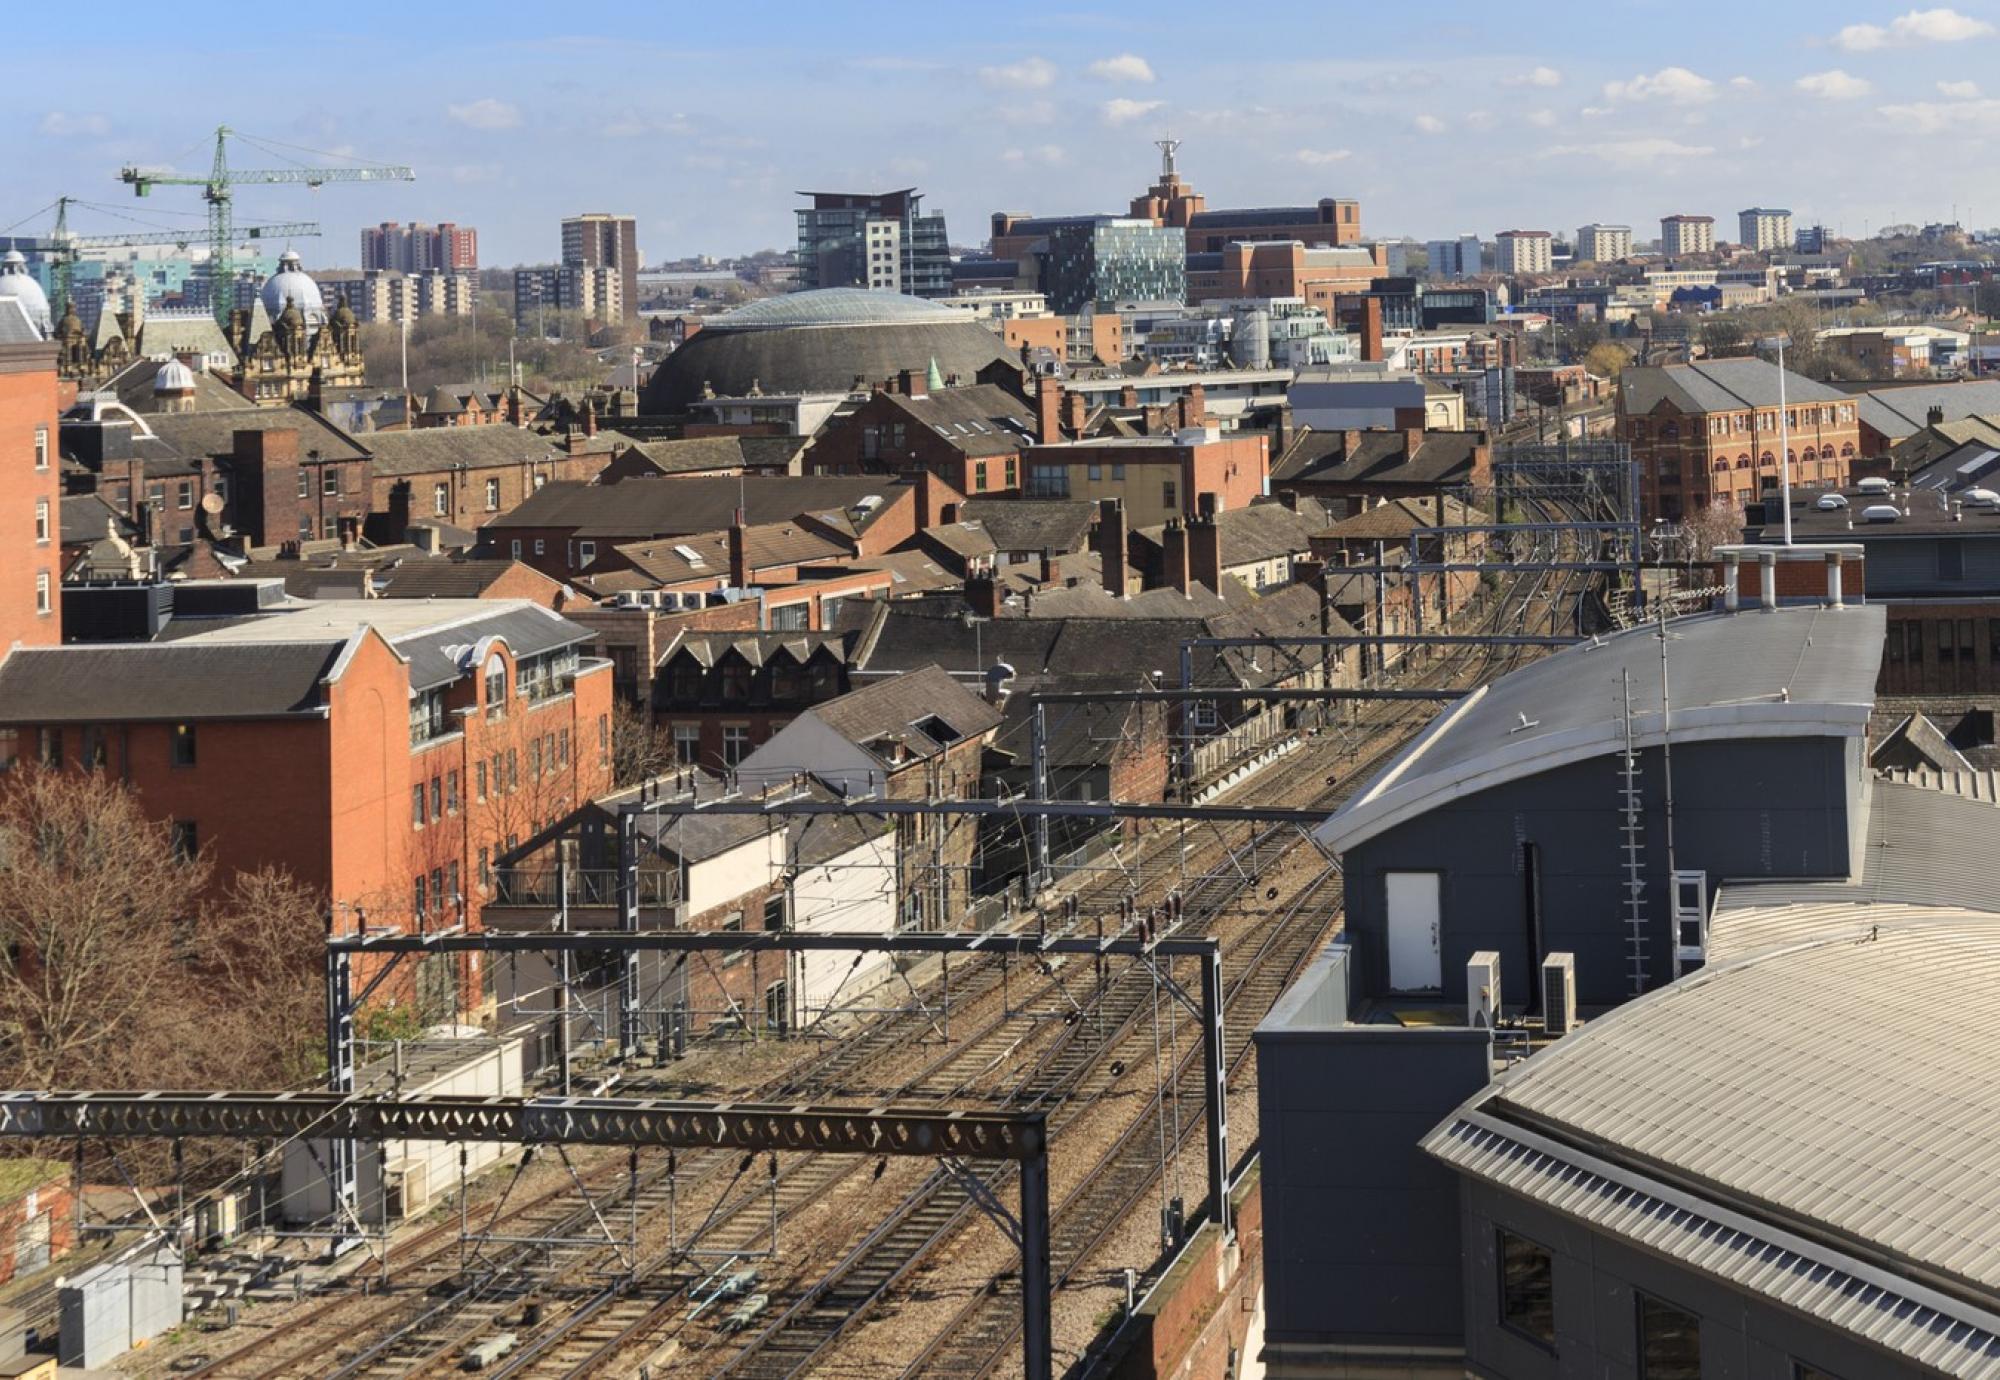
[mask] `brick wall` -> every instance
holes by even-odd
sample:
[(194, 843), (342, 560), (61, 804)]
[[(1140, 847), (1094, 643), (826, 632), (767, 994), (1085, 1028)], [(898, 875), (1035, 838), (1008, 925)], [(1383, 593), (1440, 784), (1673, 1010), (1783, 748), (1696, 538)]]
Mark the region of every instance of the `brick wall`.
[[(53, 345), (0, 346), (0, 645), (52, 645), (60, 642), (60, 551), (58, 426), (56, 360)], [(37, 503), (46, 504), (46, 540), (37, 537)], [(38, 580), (46, 578), (49, 612), (39, 612)], [(43, 468), (36, 468), (37, 432), (45, 438)]]

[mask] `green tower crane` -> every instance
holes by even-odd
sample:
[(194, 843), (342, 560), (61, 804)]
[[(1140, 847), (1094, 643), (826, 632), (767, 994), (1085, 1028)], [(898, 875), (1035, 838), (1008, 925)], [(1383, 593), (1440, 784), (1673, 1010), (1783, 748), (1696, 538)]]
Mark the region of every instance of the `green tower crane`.
[(228, 286), (234, 277), (231, 270), (233, 186), (240, 184), (301, 184), (314, 188), (333, 182), (413, 181), (415, 174), (408, 166), (370, 165), (351, 167), (297, 167), (251, 170), (229, 168), (226, 146), (232, 130), (227, 125), (217, 127), (212, 171), (206, 177), (147, 172), (129, 165), (121, 170), (120, 180), (133, 186), (136, 195), (148, 196), (154, 186), (201, 186), (208, 210), (211, 298), (218, 322), (226, 326), (230, 304)]
[[(62, 196), (57, 198), (54, 228), (50, 238), (35, 241), (35, 250), (50, 256), (56, 310), (61, 311), (71, 303), (75, 265), (84, 250), (134, 248), (157, 245), (174, 245), (185, 250), (198, 236), (192, 231), (164, 231), (122, 235), (74, 236), (67, 229), (67, 211), (75, 198)], [(316, 222), (282, 222), (273, 224), (239, 227), (235, 233), (249, 239), (316, 237), (321, 233)]]

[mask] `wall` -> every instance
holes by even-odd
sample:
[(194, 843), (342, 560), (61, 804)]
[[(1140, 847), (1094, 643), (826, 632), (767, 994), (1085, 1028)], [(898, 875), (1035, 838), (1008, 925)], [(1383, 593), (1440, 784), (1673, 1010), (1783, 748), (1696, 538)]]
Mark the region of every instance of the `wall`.
[[(1501, 953), (1506, 1000), (1524, 1000), (1537, 976), (1530, 960), (1523, 843), (1539, 846), (1543, 914), (1542, 952), (1575, 952), (1579, 1002), (1610, 1005), (1629, 996), (1618, 757), (1607, 755), (1464, 796), (1357, 845), (1345, 855), (1347, 923), (1364, 992), (1381, 993), (1388, 987), (1384, 871), (1441, 871), (1442, 998), (1448, 1004), (1463, 1003), (1465, 965), (1473, 952), (1490, 948)], [(1679, 743), (1673, 749), (1677, 867), (1708, 871), (1711, 889), (1723, 878), (1847, 876), (1849, 864), (1846, 805), (1854, 769), (1845, 764), (1845, 739), (1813, 738)], [(1652, 986), (1672, 977), (1666, 913), (1663, 775), (1659, 750), (1641, 752), (1640, 773), (1645, 808), (1647, 949)]]
[[(893, 832), (887, 832), (819, 865), (801, 869), (790, 888), (790, 922), (798, 931), (888, 934), (896, 928), (896, 857)], [(803, 951), (792, 954), (789, 978), (793, 1029), (803, 1029), (819, 1018), (827, 1006), (858, 1004), (893, 972), (893, 957), (888, 954)]]
[[(56, 356), (53, 345), (0, 345), (0, 646), (60, 644), (60, 475)], [(36, 500), (47, 502), (48, 540), (36, 541)], [(37, 577), (47, 576), (50, 612), (37, 613)], [(37, 429), (46, 437), (46, 468), (34, 467)]]
[[(1637, 1290), (1692, 1312), (1700, 1318), (1701, 1373), (1705, 1380), (1795, 1380), (1795, 1359), (1838, 1377), (1908, 1375), (1909, 1367), (1843, 1333), (1814, 1324), (1764, 1298), (1743, 1293), (1483, 1183), (1461, 1181), (1467, 1361), (1476, 1374), (1501, 1380), (1538, 1380), (1584, 1375), (1610, 1380), (1637, 1380)], [(1497, 1231), (1502, 1228), (1549, 1248), (1553, 1256), (1556, 1345), (1553, 1353), (1499, 1324)]]

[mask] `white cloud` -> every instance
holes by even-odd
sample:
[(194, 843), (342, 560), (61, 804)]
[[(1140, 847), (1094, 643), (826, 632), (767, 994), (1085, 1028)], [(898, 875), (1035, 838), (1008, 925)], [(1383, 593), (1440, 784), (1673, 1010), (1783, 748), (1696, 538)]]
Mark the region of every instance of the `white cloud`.
[(1105, 102), (1101, 108), (1104, 120), (1111, 125), (1121, 125), (1140, 119), (1163, 106), (1164, 102), (1158, 100), (1144, 101), (1121, 97)]
[(1615, 113), (1611, 107), (1603, 106), (1585, 106), (1580, 109), (1579, 114), (1586, 118), (1596, 118)]
[(1832, 69), (1825, 72), (1811, 74), (1798, 78), (1794, 84), (1798, 90), (1824, 100), (1837, 101), (1857, 99), (1872, 93), (1873, 87), (1869, 81), (1851, 75), (1840, 69)]
[(1446, 124), (1441, 118), (1428, 114), (1419, 114), (1413, 121), (1414, 128), (1421, 133), (1429, 135), (1442, 134), (1446, 129)]
[(1155, 81), (1155, 74), (1149, 63), (1141, 56), (1128, 53), (1092, 62), (1087, 69), (1091, 76), (1100, 80), (1114, 82), (1151, 83)]
[(1351, 156), (1351, 151), (1343, 148), (1322, 150), (1301, 148), (1293, 154), (1293, 160), (1303, 165), (1316, 167), (1329, 165), (1346, 160)]
[(1537, 65), (1526, 72), (1503, 78), (1502, 85), (1512, 87), (1554, 88), (1562, 83), (1562, 74), (1557, 69), (1544, 65)]
[(1566, 158), (1589, 158), (1620, 168), (1648, 167), (1665, 162), (1676, 162), (1707, 157), (1715, 152), (1712, 146), (1683, 144), (1667, 138), (1655, 137), (1554, 146), (1542, 151), (1538, 156), (1545, 159)]
[(38, 128), (42, 134), (57, 137), (88, 136), (100, 137), (110, 132), (110, 121), (104, 115), (53, 111), (44, 115)]
[(1996, 31), (1991, 23), (1943, 7), (1924, 10), (1913, 10), (1896, 18), (1886, 27), (1870, 24), (1854, 24), (1842, 28), (1831, 40), (1835, 46), (1850, 52), (1860, 52), (1925, 43), (1957, 42), (1990, 35)]
[(1017, 166), (1032, 163), (1048, 166), (1056, 166), (1067, 162), (1067, 152), (1060, 146), (1051, 143), (1028, 148), (1007, 149), (1001, 156), (1003, 161)]
[(1758, 89), (1758, 83), (1753, 79), (1743, 74), (1730, 78), (1729, 85), (1732, 89), (1743, 91), (1753, 91)]
[(1980, 88), (1976, 82), (1969, 80), (1961, 81), (1940, 81), (1936, 83), (1936, 88), (1941, 95), (1953, 100), (1974, 100), (1980, 97)]
[(447, 106), (447, 114), (452, 121), (470, 128), (488, 130), (510, 129), (520, 125), (521, 119), (518, 109), (511, 104), (492, 98), (483, 98), (464, 104), (451, 104)]
[(1682, 105), (1698, 104), (1712, 100), (1716, 93), (1716, 83), (1681, 66), (1669, 66), (1651, 74), (1639, 74), (1628, 80), (1605, 83), (1603, 90), (1605, 98), (1612, 101), (1640, 101), (1659, 100)]
[(1926, 135), (1990, 124), (2000, 117), (2000, 98), (1981, 98), (1972, 100), (1919, 102), (1883, 105), (1876, 111), (1891, 124), (1908, 133)]
[(980, 80), (990, 87), (1002, 89), (1042, 89), (1053, 84), (1058, 73), (1054, 63), (1038, 56), (1032, 56), (1015, 63), (981, 68), (978, 73)]
[(1552, 128), (1557, 122), (1557, 115), (1552, 109), (1543, 108), (1529, 112), (1524, 119), (1531, 125), (1538, 128)]

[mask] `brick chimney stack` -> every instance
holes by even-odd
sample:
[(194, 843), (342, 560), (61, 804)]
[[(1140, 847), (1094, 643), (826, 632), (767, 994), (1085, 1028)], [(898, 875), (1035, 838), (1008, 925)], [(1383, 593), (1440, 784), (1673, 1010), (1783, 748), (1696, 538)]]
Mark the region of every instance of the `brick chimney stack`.
[(983, 563), (969, 565), (964, 587), (964, 596), (970, 612), (976, 617), (991, 619), (998, 618), (1000, 613), (1000, 591), (991, 568)]
[(744, 510), (738, 507), (733, 514), (733, 521), (728, 533), (728, 545), (731, 587), (746, 588), (750, 585), (750, 573), (747, 551)]
[(1120, 598), (1127, 597), (1127, 529), (1122, 500), (1117, 498), (1100, 499), (1097, 547), (1101, 562), (1103, 586), (1108, 592)]
[(1402, 432), (1404, 459), (1406, 463), (1413, 461), (1424, 443), (1424, 428), (1419, 427), (1405, 427)]
[(1040, 582), (1045, 585), (1052, 586), (1060, 584), (1062, 576), (1059, 558), (1053, 551), (1043, 550), (1040, 554)]
[(1219, 594), (1222, 578), (1222, 566), (1219, 525), (1216, 519), (1219, 509), (1215, 503), (1216, 495), (1205, 493), (1200, 496), (1201, 513), (1187, 525), (1186, 534), (1188, 578)]
[(1364, 362), (1381, 362), (1384, 358), (1382, 306), (1380, 298), (1371, 296), (1363, 300), (1361, 340), (1360, 344), (1361, 358)]
[(1188, 531), (1177, 517), (1168, 520), (1163, 529), (1162, 538), (1164, 577), (1167, 584), (1185, 596), (1189, 594), (1191, 577)]
[(1176, 423), (1179, 428), (1205, 427), (1208, 419), (1205, 401), (1205, 389), (1197, 382), (1176, 400)]
[(1062, 421), (1065, 432), (1072, 437), (1081, 437), (1087, 424), (1088, 416), (1088, 401), (1082, 393), (1066, 391), (1063, 396)]
[(1041, 444), (1053, 444), (1062, 440), (1061, 417), (1063, 391), (1059, 382), (1051, 378), (1044, 377), (1037, 381), (1036, 401), (1037, 419), (1037, 438)]

